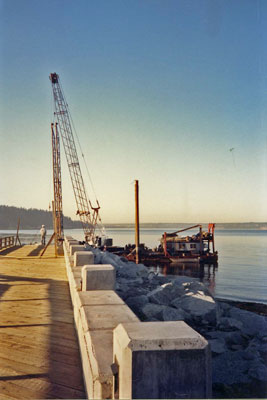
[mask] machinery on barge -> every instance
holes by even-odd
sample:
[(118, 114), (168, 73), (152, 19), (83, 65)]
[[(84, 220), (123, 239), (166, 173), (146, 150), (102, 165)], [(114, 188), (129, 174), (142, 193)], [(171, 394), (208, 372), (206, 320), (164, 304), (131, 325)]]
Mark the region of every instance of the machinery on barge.
[[(139, 249), (141, 262), (143, 262), (147, 265), (162, 264), (173, 266), (180, 264), (211, 264), (216, 265), (218, 261), (218, 253), (215, 249), (214, 232), (216, 224), (210, 223), (207, 231), (203, 231), (202, 225), (198, 224), (187, 228), (181, 229), (171, 233), (164, 232), (160, 240), (160, 245), (154, 250), (147, 248), (144, 244), (140, 244)], [(117, 251), (116, 254), (123, 255), (129, 260), (136, 261), (135, 245), (129, 245), (124, 248), (124, 251)], [(178, 234), (195, 228), (199, 228), (199, 232), (193, 235), (181, 236)]]
[[(217, 263), (218, 259), (218, 254), (215, 250), (214, 234), (215, 224), (211, 223), (208, 226), (208, 231), (203, 231), (201, 224), (196, 225), (170, 233), (164, 232), (160, 242), (161, 242), (160, 249), (162, 249), (165, 257), (172, 263), (178, 263), (180, 262), (185, 263), (189, 262), (190, 263)], [(199, 232), (190, 236), (180, 236), (179, 233), (187, 231), (194, 228), (199, 228)]]

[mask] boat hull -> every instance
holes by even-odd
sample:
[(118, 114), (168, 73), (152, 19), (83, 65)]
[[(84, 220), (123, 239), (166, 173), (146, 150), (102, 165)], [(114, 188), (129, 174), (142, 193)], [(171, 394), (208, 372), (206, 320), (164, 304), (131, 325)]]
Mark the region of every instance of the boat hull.
[(218, 255), (216, 254), (207, 254), (209, 255), (190, 256), (169, 256), (169, 260), (173, 263), (200, 263), (205, 263), (210, 264), (217, 263), (218, 259)]

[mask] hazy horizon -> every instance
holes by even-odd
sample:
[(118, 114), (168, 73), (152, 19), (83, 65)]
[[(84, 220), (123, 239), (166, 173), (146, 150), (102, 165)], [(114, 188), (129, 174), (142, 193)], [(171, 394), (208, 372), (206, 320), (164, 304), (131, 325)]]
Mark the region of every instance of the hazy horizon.
[[(205, 224), (213, 223), (218, 224), (267, 224), (267, 221), (245, 221), (241, 222), (237, 221), (224, 221), (220, 222), (214, 221), (192, 221), (188, 222), (180, 221), (165, 221), (161, 222), (157, 221), (140, 221), (140, 225), (165, 225), (163, 224), (170, 225), (184, 225)], [(124, 222), (110, 222), (105, 224), (103, 224), (107, 226), (111, 225), (115, 226), (116, 225), (130, 225), (134, 226), (135, 225), (135, 221), (128, 221)], [(25, 210), (36, 210), (45, 211), (49, 212), (50, 211), (34, 207), (29, 208)], [(72, 218), (72, 220), (76, 222), (81, 220), (76, 218), (78, 217), (74, 218), (74, 219), (70, 216), (63, 213), (65, 217), (67, 217)], [(12, 205), (13, 206), (5, 205), (1, 205), (0, 203), (0, 207), (4, 206), (9, 207), (23, 208), (24, 207), (19, 207)]]

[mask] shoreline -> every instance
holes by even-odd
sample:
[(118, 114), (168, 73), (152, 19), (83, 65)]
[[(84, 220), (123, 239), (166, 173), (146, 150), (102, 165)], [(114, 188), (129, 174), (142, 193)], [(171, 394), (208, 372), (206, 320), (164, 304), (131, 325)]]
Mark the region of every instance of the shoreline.
[(248, 311), (253, 312), (259, 315), (266, 316), (267, 316), (267, 304), (262, 303), (250, 302), (237, 301), (219, 298), (215, 298), (216, 301), (220, 303), (221, 302), (226, 303), (232, 306)]

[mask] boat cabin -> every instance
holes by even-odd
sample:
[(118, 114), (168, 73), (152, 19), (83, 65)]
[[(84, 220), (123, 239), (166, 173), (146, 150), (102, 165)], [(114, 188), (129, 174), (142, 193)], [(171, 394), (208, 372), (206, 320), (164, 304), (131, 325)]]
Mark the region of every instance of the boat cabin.
[[(208, 231), (204, 232), (202, 229), (202, 225), (196, 225), (192, 227), (187, 228), (171, 233), (164, 233), (161, 239), (161, 245), (163, 249), (166, 256), (189, 257), (198, 256), (215, 253), (214, 242), (214, 230), (215, 224), (209, 224)], [(191, 229), (196, 227), (200, 228), (197, 234), (183, 237), (178, 235), (178, 233)]]

